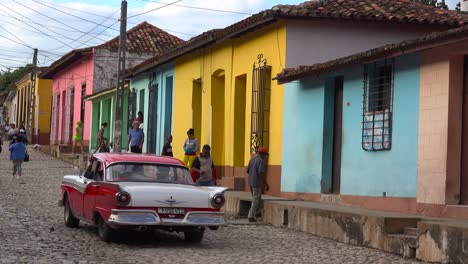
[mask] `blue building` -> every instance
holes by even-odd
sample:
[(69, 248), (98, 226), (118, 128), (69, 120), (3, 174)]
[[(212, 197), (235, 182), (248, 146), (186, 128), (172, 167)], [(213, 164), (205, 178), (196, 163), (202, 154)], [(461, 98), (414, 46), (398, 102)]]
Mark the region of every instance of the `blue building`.
[(414, 40), (388, 45), (327, 62), (285, 70), (275, 78), (285, 85), (283, 139), (283, 160), (281, 176), (281, 193), (284, 197), (305, 199), (315, 201), (329, 201), (340, 204), (369, 208), (435, 216), (468, 218), (468, 207), (462, 206), (468, 204), (468, 115), (468, 96), (468, 68), (467, 27), (434, 33)]

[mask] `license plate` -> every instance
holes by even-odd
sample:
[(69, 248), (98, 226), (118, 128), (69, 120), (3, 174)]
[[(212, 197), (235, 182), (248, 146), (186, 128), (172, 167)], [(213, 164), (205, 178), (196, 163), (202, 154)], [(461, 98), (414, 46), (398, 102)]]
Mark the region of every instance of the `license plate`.
[(158, 208), (158, 213), (163, 214), (184, 214), (184, 209), (182, 208)]

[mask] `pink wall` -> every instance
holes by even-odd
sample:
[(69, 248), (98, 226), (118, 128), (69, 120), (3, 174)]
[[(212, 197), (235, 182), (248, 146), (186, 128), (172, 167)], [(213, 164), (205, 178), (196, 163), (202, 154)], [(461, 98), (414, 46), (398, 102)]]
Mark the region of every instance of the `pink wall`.
[(464, 55), (468, 53), (465, 40), (461, 42), (428, 50), (421, 53), (420, 83), (420, 109), (418, 163), (418, 181), (417, 202), (433, 204), (458, 204), (460, 197), (462, 125), (462, 108)]
[[(60, 93), (59, 121), (58, 125), (59, 125), (58, 133), (54, 139), (54, 133), (51, 133), (51, 142), (55, 142), (68, 144), (70, 140), (68, 134), (64, 136), (64, 124), (67, 121), (68, 115), (67, 111), (63, 111), (63, 104), (64, 100), (68, 100), (62, 95), (66, 94), (67, 88), (71, 86), (74, 87), (74, 97), (73, 120), (73, 125), (79, 120), (81, 112), (81, 91), (82, 83), (86, 81), (86, 95), (92, 94), (93, 86), (94, 60), (92, 55), (88, 55), (83, 57), (79, 60), (69, 65), (57, 73), (53, 77), (53, 89), (54, 95)], [(89, 140), (90, 136), (91, 108), (92, 106), (91, 102), (85, 102), (84, 123), (83, 131), (84, 135), (84, 142), (86, 145)], [(65, 132), (68, 132), (66, 128)]]

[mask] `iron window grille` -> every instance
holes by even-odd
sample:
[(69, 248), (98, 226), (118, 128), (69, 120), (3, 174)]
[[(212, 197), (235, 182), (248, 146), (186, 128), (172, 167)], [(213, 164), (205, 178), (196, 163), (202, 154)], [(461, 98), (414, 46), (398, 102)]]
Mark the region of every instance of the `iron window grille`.
[(392, 141), (393, 96), (394, 86), (394, 59), (385, 60), (373, 63), (364, 66), (363, 104), (362, 121), (362, 148), (366, 151), (382, 151), (391, 149)]
[(259, 148), (263, 146), (268, 148), (269, 144), (270, 103), (271, 91), (271, 66), (267, 66), (267, 60), (263, 58), (263, 54), (259, 54), (257, 57), (258, 61), (253, 64), (252, 89), (251, 123), (250, 152), (257, 152)]

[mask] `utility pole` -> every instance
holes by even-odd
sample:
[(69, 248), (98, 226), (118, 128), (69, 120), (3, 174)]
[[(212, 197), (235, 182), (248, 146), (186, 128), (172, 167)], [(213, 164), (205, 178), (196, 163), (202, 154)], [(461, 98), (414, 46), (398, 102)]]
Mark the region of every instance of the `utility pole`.
[[(33, 60), (33, 66), (31, 72), (31, 85), (29, 97), (29, 110), (27, 124), (27, 132), (28, 130), (27, 137), (29, 142), (32, 142), (32, 136), (35, 132), (33, 128), (33, 121), (35, 118), (34, 111), (35, 113), (35, 105), (36, 97), (35, 99), (36, 73), (37, 61), (38, 49), (34, 49)], [(38, 125), (37, 123), (36, 126)]]
[(116, 97), (115, 112), (114, 135), (114, 152), (121, 152), (122, 148), (122, 139), (123, 117), (123, 107), (125, 76), (125, 65), (126, 43), (126, 35), (127, 13), (127, 2), (123, 0), (121, 4), (120, 32), (118, 54), (118, 69), (117, 78)]

